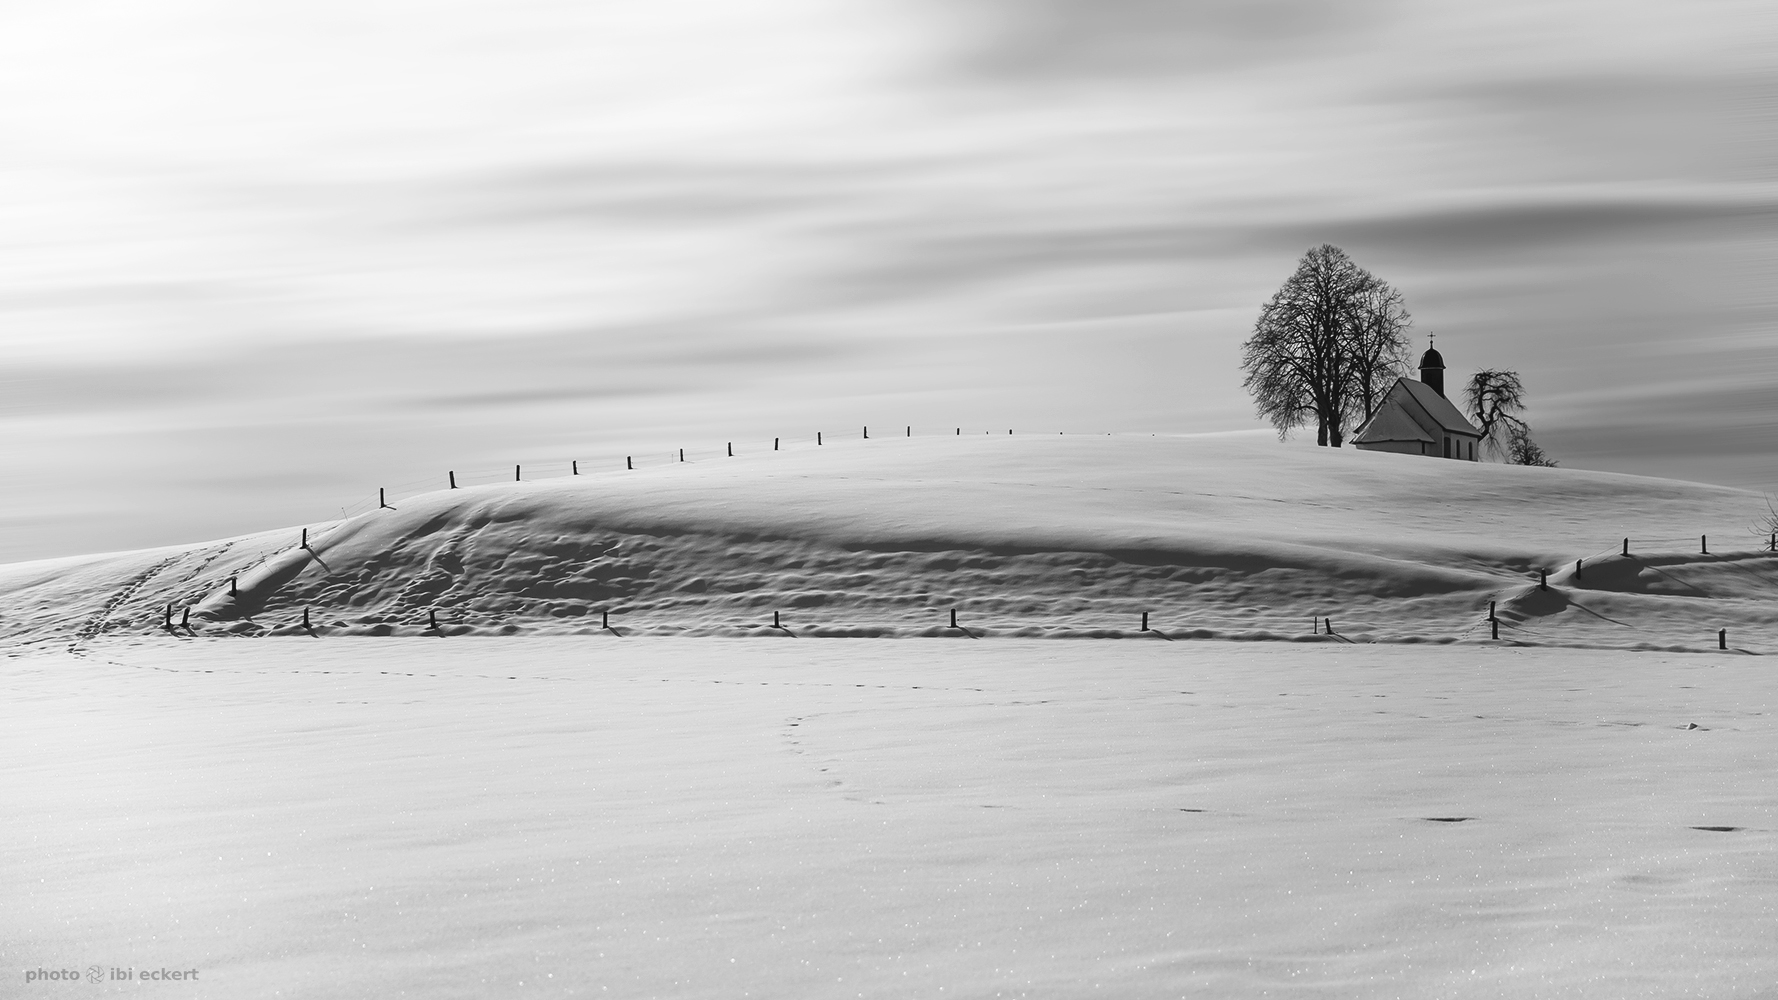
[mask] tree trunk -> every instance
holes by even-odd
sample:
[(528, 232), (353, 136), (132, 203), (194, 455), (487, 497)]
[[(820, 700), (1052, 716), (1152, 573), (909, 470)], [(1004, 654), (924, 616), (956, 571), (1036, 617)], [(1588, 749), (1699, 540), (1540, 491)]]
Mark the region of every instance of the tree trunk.
[(1322, 446), (1327, 446), (1329, 442), (1328, 439), (1328, 426), (1324, 415), (1318, 415), (1317, 445)]

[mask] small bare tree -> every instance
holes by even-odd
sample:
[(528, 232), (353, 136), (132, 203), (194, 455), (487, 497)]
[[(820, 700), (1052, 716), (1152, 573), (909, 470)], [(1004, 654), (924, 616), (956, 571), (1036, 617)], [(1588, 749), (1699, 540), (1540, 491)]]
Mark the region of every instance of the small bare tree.
[(1765, 513), (1759, 515), (1751, 529), (1754, 534), (1762, 539), (1770, 539), (1774, 536), (1778, 536), (1778, 499), (1769, 493), (1764, 495), (1765, 507)]
[(1514, 438), (1513, 431), (1524, 423), (1518, 416), (1525, 408), (1525, 392), (1517, 372), (1490, 370), (1477, 371), (1465, 386), (1465, 398), (1471, 416), (1481, 431), (1485, 446), (1498, 457), (1508, 455)]
[(1551, 458), (1531, 439), (1529, 426), (1521, 421), (1515, 421), (1510, 432), (1507, 453), (1512, 464), (1555, 468), (1558, 462)]
[(1553, 467), (1557, 464), (1532, 439), (1529, 426), (1521, 417), (1526, 405), (1524, 387), (1517, 372), (1490, 369), (1476, 372), (1465, 386), (1465, 399), (1473, 419), (1482, 433), (1485, 448), (1498, 457), (1519, 465)]

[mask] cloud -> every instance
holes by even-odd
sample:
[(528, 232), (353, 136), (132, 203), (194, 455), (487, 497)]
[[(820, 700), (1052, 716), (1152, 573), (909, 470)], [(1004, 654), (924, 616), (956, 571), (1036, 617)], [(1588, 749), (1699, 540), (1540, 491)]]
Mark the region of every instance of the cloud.
[(1137, 77), (1182, 77), (1288, 61), (1317, 46), (1340, 45), (1345, 38), (1360, 37), (1387, 15), (1390, 4), (1301, 0), (956, 0), (942, 4), (947, 14), (963, 22), (971, 38), (962, 47), (960, 62), (971, 73), (987, 79), (1026, 83), (1050, 80), (1099, 83)]

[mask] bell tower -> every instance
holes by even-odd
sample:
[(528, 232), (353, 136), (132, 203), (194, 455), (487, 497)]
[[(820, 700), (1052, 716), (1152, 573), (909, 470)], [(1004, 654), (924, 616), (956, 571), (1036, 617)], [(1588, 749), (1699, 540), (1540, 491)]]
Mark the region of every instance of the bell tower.
[(1430, 387), (1442, 397), (1445, 397), (1444, 384), (1444, 375), (1445, 365), (1441, 355), (1432, 345), (1432, 338), (1429, 334), (1429, 347), (1419, 361), (1420, 381)]

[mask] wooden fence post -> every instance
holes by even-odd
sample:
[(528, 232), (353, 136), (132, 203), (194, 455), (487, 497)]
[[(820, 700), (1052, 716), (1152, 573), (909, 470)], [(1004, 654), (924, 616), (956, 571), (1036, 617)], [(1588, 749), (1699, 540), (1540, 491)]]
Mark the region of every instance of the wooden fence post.
[(733, 449), (732, 442), (729, 442), (727, 449), (728, 457), (733, 457)]
[(1548, 571), (1545, 569), (1540, 569), (1540, 577), (1539, 590), (1548, 591), (1547, 580)]
[(626, 470), (633, 470), (633, 460), (632, 456), (626, 456)]
[(521, 466), (515, 464), (515, 481), (522, 481), (521, 470)]
[(577, 460), (571, 460), (571, 475), (578, 475), (578, 464)]
[(231, 597), (238, 597), (238, 577), (231, 577), (229, 583), (229, 592)]
[(1726, 629), (1719, 630), (1719, 649), (1724, 650), (1728, 648), (1726, 644)]
[(958, 628), (957, 617), (957, 613), (956, 609), (950, 609), (950, 628)]
[(778, 437), (774, 437), (774, 443), (773, 450), (778, 452), (779, 448), (779, 443), (780, 439)]
[(1707, 541), (1707, 535), (1701, 535), (1700, 542), (1701, 550), (1701, 554), (1708, 554)]
[(453, 471), (448, 472), (448, 476), (449, 489), (457, 489), (458, 487), (455, 478), (454, 470)]
[(1623, 539), (1622, 555), (1627, 557), (1629, 555), (1628, 538)]
[(1140, 631), (1145, 632), (1150, 630), (1148, 625), (1149, 613), (1145, 611), (1141, 616), (1141, 622)]

